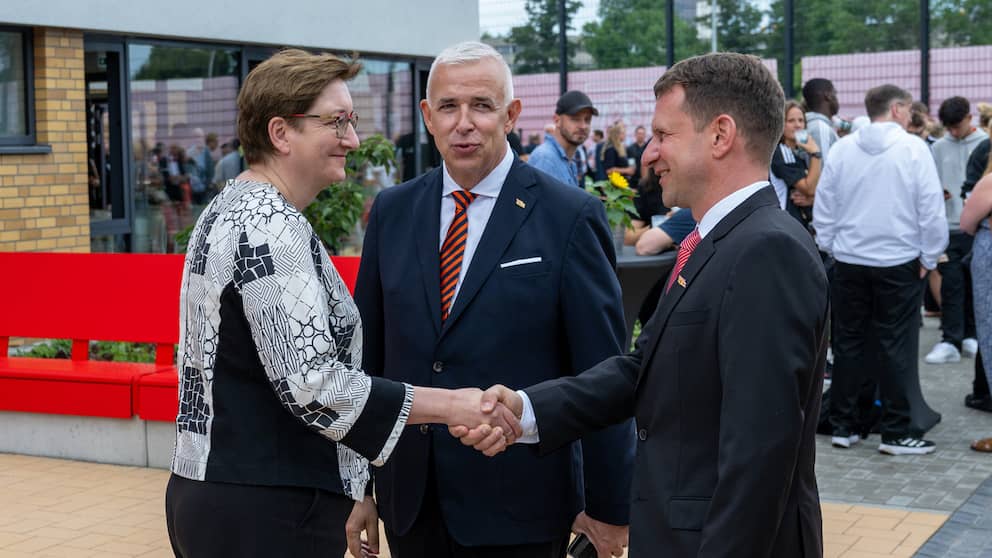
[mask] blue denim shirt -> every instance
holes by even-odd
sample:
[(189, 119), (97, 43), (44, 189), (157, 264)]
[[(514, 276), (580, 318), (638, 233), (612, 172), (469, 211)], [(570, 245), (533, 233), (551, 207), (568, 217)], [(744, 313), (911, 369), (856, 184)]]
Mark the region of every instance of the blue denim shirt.
[(528, 163), (550, 175), (565, 184), (578, 187), (578, 168), (574, 160), (569, 160), (565, 152), (552, 135), (546, 134), (543, 143), (536, 148), (529, 156)]

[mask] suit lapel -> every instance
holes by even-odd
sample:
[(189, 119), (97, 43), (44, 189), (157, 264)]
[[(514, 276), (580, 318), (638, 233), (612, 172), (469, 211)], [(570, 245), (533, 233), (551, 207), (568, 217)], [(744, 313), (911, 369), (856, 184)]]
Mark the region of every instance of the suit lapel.
[[(515, 160), (497, 198), (493, 210), (456, 297), (450, 313), (441, 330), (441, 336), (455, 323), (491, 274), (513, 238), (533, 208), (537, 196), (528, 189), (535, 183), (532, 175), (521, 161)], [(523, 208), (518, 202), (523, 202)], [(434, 284), (439, 284), (439, 278)]]
[(422, 225), (416, 235), (417, 254), (420, 265), (420, 274), (436, 335), (441, 332), (440, 307), (439, 247), (440, 231), (440, 213), (442, 182), (440, 169), (436, 170), (426, 176), (412, 210), (417, 219), (421, 219)]
[(657, 332), (647, 342), (642, 361), (645, 365), (641, 369), (638, 379), (643, 375), (662, 337), (669, 318), (685, 292), (694, 286), (695, 280), (706, 264), (716, 252), (716, 244), (743, 220), (759, 207), (777, 203), (777, 197), (771, 186), (760, 190), (747, 199), (720, 221), (714, 229), (700, 242), (679, 274), (686, 284), (683, 288), (677, 277), (670, 290), (662, 295), (661, 301), (650, 321), (653, 331)]

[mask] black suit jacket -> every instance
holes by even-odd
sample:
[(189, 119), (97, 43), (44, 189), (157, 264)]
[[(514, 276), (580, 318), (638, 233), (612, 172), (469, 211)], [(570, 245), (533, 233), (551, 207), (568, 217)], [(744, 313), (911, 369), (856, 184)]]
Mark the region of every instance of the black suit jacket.
[(822, 555), (821, 515), (814, 471), (814, 437), (821, 395), (828, 309), (827, 285), (822, 263), (809, 234), (779, 207), (771, 186), (758, 191), (728, 215), (702, 240), (680, 274), (685, 283), (675, 282), (644, 329), (633, 354), (612, 358), (572, 379), (550, 381), (526, 390), (534, 406), (543, 451), (548, 451), (589, 430), (636, 416), (638, 434), (631, 511), (631, 557), (818, 557)]
[[(379, 194), (371, 211), (355, 295), (364, 322), (364, 368), (371, 373), (421, 386), (486, 388), (497, 382), (518, 388), (585, 369), (620, 351), (625, 331), (611, 235), (601, 202), (582, 190), (563, 184), (515, 159), (445, 324), (440, 323), (439, 251), (442, 175), (440, 168)], [(634, 443), (633, 426), (630, 422), (593, 434), (541, 457), (534, 446), (517, 445), (491, 460), (451, 437), (445, 427), (407, 427), (386, 465), (374, 473), (380, 514), (390, 529), (401, 535), (408, 531), (420, 511), (432, 452), (442, 510), (450, 533), (463, 545), (498, 545), (548, 541), (565, 535), (578, 511), (585, 508), (591, 517), (617, 524), (627, 524)], [(541, 262), (502, 267), (502, 263), (540, 256)]]

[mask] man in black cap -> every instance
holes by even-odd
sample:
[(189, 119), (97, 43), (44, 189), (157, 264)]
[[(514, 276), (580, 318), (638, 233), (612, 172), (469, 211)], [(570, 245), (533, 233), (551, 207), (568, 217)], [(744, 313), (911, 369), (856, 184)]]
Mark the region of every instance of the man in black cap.
[(554, 119), (554, 131), (546, 135), (545, 141), (531, 153), (528, 163), (566, 184), (580, 187), (580, 176), (584, 171), (584, 162), (575, 160), (577, 151), (584, 154), (584, 150), (579, 149), (589, 136), (592, 116), (598, 115), (598, 111), (592, 104), (591, 100), (582, 92), (574, 90), (565, 93), (557, 101)]

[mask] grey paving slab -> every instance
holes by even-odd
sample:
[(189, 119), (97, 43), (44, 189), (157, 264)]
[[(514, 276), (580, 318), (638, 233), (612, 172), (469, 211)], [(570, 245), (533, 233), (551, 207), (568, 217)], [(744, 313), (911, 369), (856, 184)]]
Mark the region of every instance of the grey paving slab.
[(992, 478), (984, 481), (970, 497), (962, 504), (930, 539), (919, 550), (915, 556), (930, 558), (992, 558)]
[[(831, 447), (829, 436), (818, 436), (816, 469), (821, 499), (826, 501), (949, 512), (956, 510), (992, 475), (992, 455), (972, 451), (969, 446), (974, 439), (992, 436), (992, 414), (967, 408), (963, 404), (964, 395), (971, 392), (974, 369), (974, 359), (964, 358), (959, 364), (927, 365), (922, 358), (939, 339), (939, 321), (927, 318), (920, 332), (920, 371), (922, 390), (929, 405), (942, 415), (942, 421), (928, 433), (927, 438), (937, 443), (937, 452), (926, 456), (889, 456), (878, 453), (879, 436), (875, 435), (847, 450)], [(974, 551), (968, 558), (976, 558)]]

